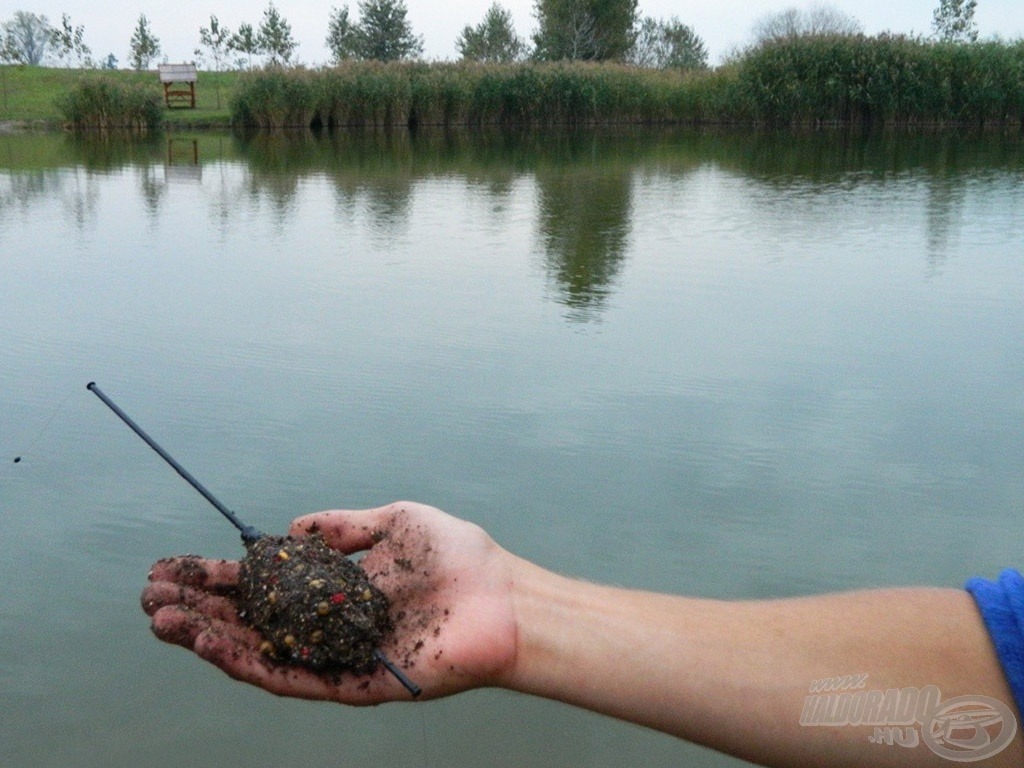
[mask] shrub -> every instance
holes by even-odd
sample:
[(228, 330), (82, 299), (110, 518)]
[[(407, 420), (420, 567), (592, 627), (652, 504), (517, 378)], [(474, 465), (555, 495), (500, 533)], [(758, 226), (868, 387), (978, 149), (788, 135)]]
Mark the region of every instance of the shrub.
[(117, 82), (106, 78), (84, 78), (71, 87), (57, 102), (58, 109), (68, 123), (75, 129), (150, 131), (160, 127), (162, 120), (162, 104), (160, 96), (154, 89), (138, 84)]

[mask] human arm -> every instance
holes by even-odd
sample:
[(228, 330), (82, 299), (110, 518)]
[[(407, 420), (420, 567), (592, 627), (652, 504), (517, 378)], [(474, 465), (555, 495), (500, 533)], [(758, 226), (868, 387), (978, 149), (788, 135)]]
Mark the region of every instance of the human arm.
[[(801, 726), (804, 705), (816, 680), (863, 676), (865, 690), (878, 691), (936, 686), (945, 701), (961, 695), (984, 695), (1013, 707), (1013, 699), (971, 597), (958, 590), (922, 588), (875, 590), (767, 601), (714, 601), (624, 590), (571, 581), (538, 569), (532, 576), (518, 580), (519, 665), (509, 687), (552, 698), (661, 730), (760, 764), (783, 766), (879, 766), (950, 765), (923, 744), (911, 749), (870, 742), (875, 725)], [(1024, 754), (1019, 733), (1009, 747), (980, 765), (1021, 766)]]
[[(361, 563), (391, 600), (397, 631), (382, 649), (432, 698), (476, 687), (497, 686), (554, 699), (648, 726), (766, 765), (948, 765), (929, 750), (886, 747), (869, 742), (872, 727), (803, 727), (800, 718), (812, 681), (863, 672), (871, 689), (937, 686), (945, 699), (966, 693), (1012, 702), (986, 631), (968, 594), (954, 590), (924, 589), (883, 590), (783, 600), (731, 602), (679, 597), (598, 586), (554, 574), (500, 549), (480, 528), (421, 505), (403, 503), (368, 511), (320, 513), (295, 520), (290, 533), (301, 536), (315, 526), (332, 545), (346, 552), (369, 550)], [(369, 677), (322, 678), (300, 668), (277, 666), (258, 653), (259, 637), (239, 623), (227, 596), (237, 575), (236, 563), (203, 561), (201, 568), (174, 559), (157, 564), (143, 601), (158, 637), (186, 646), (233, 676), (279, 694), (363, 704), (408, 697), (399, 684), (381, 671)], [(986, 765), (1020, 765), (1024, 756), (1019, 737)]]

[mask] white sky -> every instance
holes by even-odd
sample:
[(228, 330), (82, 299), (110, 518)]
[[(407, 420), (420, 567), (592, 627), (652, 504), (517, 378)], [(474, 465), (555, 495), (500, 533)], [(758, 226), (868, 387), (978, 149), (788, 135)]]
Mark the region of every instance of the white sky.
[[(140, 14), (146, 14), (153, 34), (161, 40), (162, 58), (171, 61), (190, 61), (199, 42), (199, 28), (208, 24), (211, 13), (233, 31), (245, 21), (257, 28), (268, 3), (261, 0), (129, 0), (123, 3), (92, 0), (0, 0), (0, 21), (7, 21), (18, 9), (46, 16), (52, 25), (59, 25), (62, 14), (68, 13), (74, 26), (84, 25), (85, 41), (98, 60), (113, 52), (122, 67), (127, 66), (129, 42)], [(640, 14), (660, 19), (675, 15), (704, 38), (713, 64), (734, 47), (748, 42), (754, 21), (765, 15), (791, 7), (806, 8), (811, 4), (804, 0), (640, 0)], [(414, 33), (423, 36), (426, 59), (457, 59), (455, 41), (464, 25), (479, 23), (493, 0), (405, 0)], [(827, 4), (859, 20), (869, 35), (885, 31), (930, 34), (932, 13), (939, 0), (833, 0)], [(349, 5), (350, 17), (358, 19), (358, 0), (274, 0), (279, 12), (291, 25), (294, 38), (300, 43), (295, 57), (306, 65), (325, 64), (329, 59), (324, 43), (331, 7)], [(1024, 0), (979, 0), (975, 18), (983, 38), (998, 35), (1007, 38), (1024, 37)], [(512, 13), (517, 32), (527, 40), (536, 28), (533, 0), (499, 0)]]

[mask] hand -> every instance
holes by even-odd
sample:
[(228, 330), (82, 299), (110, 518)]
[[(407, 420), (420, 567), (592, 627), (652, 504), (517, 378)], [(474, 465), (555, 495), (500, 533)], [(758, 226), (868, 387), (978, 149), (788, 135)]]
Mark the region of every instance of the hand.
[[(511, 589), (518, 560), (496, 545), (482, 529), (427, 506), (404, 502), (364, 511), (327, 511), (301, 517), (292, 522), (290, 536), (303, 536), (319, 530), (329, 545), (348, 554), (367, 550), (361, 562), (373, 582), (389, 596), (395, 631), (379, 649), (423, 689), (422, 698), (435, 698), (471, 688), (503, 684), (513, 670), (517, 636)], [(282, 695), (355, 704), (370, 704), (409, 697), (402, 685), (382, 668), (367, 676), (319, 674), (300, 667), (276, 663), (258, 650), (263, 638), (239, 619), (231, 596), (238, 582), (239, 562), (188, 557), (165, 559), (155, 564), (142, 597), (143, 608), (152, 618), (152, 629), (159, 639), (188, 648), (232, 677)]]

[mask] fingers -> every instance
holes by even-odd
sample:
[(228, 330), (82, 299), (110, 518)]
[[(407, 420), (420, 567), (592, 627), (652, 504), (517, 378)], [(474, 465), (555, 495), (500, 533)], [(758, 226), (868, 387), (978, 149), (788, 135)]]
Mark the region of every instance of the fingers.
[[(193, 651), (200, 657), (216, 666), (236, 680), (260, 687), (276, 695), (315, 700), (347, 700), (351, 703), (369, 703), (365, 693), (370, 686), (366, 685), (360, 695), (352, 677), (340, 677), (338, 684), (300, 667), (273, 664), (250, 643), (248, 637), (240, 637), (229, 628), (212, 627), (197, 636)], [(349, 685), (342, 685), (343, 679)]]
[(151, 627), (154, 634), (161, 640), (168, 643), (178, 645), (191, 650), (194, 646), (199, 634), (209, 628), (211, 620), (207, 617), (194, 611), (172, 605), (165, 606), (154, 612)]
[(230, 591), (237, 586), (239, 571), (238, 561), (208, 559), (190, 555), (163, 559), (154, 564), (149, 575), (150, 582), (168, 582), (197, 588), (214, 593), (222, 593)]
[(148, 615), (152, 616), (163, 607), (175, 605), (190, 609), (215, 619), (228, 622), (238, 622), (237, 607), (229, 598), (212, 594), (202, 590), (164, 581), (149, 584), (142, 592), (141, 601), (143, 609)]
[(303, 668), (276, 664), (260, 651), (261, 638), (254, 630), (236, 623), (222, 621), (178, 605), (165, 605), (153, 614), (152, 630), (159, 639), (186, 648), (220, 669), (234, 679), (260, 687), (276, 695), (319, 700), (332, 700), (350, 704), (365, 705), (396, 697), (395, 686), (385, 679), (382, 669), (361, 678), (343, 673), (335, 677), (323, 677)]

